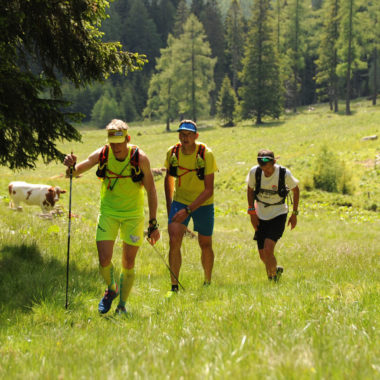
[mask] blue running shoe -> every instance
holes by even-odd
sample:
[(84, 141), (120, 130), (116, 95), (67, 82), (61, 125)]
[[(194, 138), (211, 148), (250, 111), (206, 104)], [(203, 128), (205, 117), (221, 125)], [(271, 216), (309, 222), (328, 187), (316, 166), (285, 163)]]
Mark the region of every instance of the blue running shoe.
[(118, 288), (116, 284), (116, 291), (110, 290), (111, 289), (106, 289), (106, 290), (103, 297), (99, 303), (98, 308), (99, 313), (104, 314), (106, 314), (110, 309), (113, 301), (118, 295)]

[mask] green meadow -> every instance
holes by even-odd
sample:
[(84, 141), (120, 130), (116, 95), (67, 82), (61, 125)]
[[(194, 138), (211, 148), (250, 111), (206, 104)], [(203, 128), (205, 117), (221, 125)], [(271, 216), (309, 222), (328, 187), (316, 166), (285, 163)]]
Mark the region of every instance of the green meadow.
[[(214, 241), (215, 261), (212, 285), (205, 289), (197, 239), (184, 238), (180, 279), (186, 290), (167, 301), (164, 296), (170, 285), (168, 270), (148, 243), (143, 243), (136, 261), (136, 281), (127, 305), (129, 318), (114, 317), (115, 304), (107, 317), (98, 316), (97, 306), (105, 287), (99, 274), (95, 240), (100, 183), (93, 170), (73, 180), (69, 296), (69, 308), (65, 310), (66, 265), (68, 226), (68, 192), (59, 201), (64, 213), (51, 219), (41, 219), (39, 207), (25, 205), (22, 213), (8, 209), (8, 183), (15, 180), (56, 185), (69, 191), (69, 180), (62, 177), (65, 168), (59, 163), (37, 163), (36, 169), (13, 172), (5, 168), (0, 169), (0, 379), (114, 379), (118, 378), (171, 379), (379, 379), (380, 372), (380, 162), (376, 165), (375, 158), (380, 152), (380, 140), (361, 141), (363, 136), (380, 135), (380, 106), (372, 106), (368, 100), (352, 103), (353, 116), (331, 113), (325, 104), (303, 109), (297, 115), (289, 114), (258, 127), (246, 120), (231, 128), (222, 128), (217, 120), (199, 121), (200, 140), (210, 146), (215, 154), (219, 170), (215, 178), (215, 220)], [(292, 231), (288, 228), (276, 247), (278, 263), (285, 268), (279, 285), (268, 282), (253, 240), (253, 231), (246, 213), (246, 176), (260, 148), (271, 148), (279, 158), (278, 163), (288, 167), (301, 182), (300, 212), (296, 229)], [(162, 167), (166, 150), (178, 140), (177, 132), (167, 133), (163, 124), (141, 123), (131, 123), (132, 142), (140, 146), (149, 156), (153, 168)], [(61, 143), (65, 152), (75, 151), (81, 161), (105, 142), (105, 130), (82, 129), (83, 143)], [(328, 192), (315, 188), (313, 179), (321, 162), (328, 168), (338, 168), (343, 173), (344, 191)], [(167, 259), (168, 241), (163, 177), (156, 181), (159, 200), (158, 216), (162, 237), (155, 247)], [(118, 240), (113, 262), (118, 269), (121, 264), (121, 245)]]

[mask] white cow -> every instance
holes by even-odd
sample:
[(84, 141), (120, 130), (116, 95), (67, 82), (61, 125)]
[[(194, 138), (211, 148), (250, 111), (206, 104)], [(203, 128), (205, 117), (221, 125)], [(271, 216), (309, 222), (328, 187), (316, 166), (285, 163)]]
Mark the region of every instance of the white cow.
[(37, 184), (31, 184), (24, 182), (18, 181), (14, 181), (16, 182), (11, 182), (8, 186), (10, 198), (9, 208), (23, 210), (19, 203), (23, 202), (29, 205), (39, 205), (44, 213), (53, 209), (56, 202), (59, 200), (60, 194), (66, 193), (66, 191), (61, 189), (57, 186), (55, 187), (47, 185)]

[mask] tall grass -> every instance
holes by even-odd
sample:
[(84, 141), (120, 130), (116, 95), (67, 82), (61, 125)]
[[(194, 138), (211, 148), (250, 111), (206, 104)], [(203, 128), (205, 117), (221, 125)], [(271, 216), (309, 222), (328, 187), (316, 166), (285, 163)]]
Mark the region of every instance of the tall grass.
[[(245, 122), (233, 128), (220, 128), (213, 119), (200, 123), (200, 140), (213, 148), (219, 168), (215, 185), (216, 222), (213, 241), (216, 257), (212, 287), (204, 288), (199, 249), (196, 239), (185, 238), (183, 246), (183, 263), (180, 279), (186, 289), (168, 302), (163, 296), (169, 288), (168, 271), (152, 248), (144, 243), (138, 255), (136, 265), (136, 281), (127, 305), (130, 314), (127, 319), (117, 318), (111, 313), (105, 317), (98, 316), (97, 305), (104, 289), (99, 273), (94, 239), (99, 197), (99, 183), (93, 171), (74, 181), (71, 256), (68, 311), (64, 309), (68, 220), (66, 216), (44, 221), (38, 217), (39, 208), (25, 207), (23, 212), (13, 212), (7, 208), (7, 184), (12, 180), (57, 184), (68, 189), (68, 179), (52, 178), (65, 171), (61, 164), (38, 165), (37, 171), (11, 172), (4, 168), (0, 169), (0, 217), (0, 377), (5, 379), (38, 378), (76, 379), (80, 378), (109, 379), (125, 377), (157, 379), (239, 378), (266, 379), (375, 379), (380, 377), (380, 328), (379, 212), (369, 210), (369, 205), (379, 203), (380, 193), (379, 170), (373, 169), (373, 158), (380, 149), (378, 141), (361, 141), (362, 136), (380, 133), (380, 108), (363, 101), (354, 105), (354, 115), (350, 117), (330, 113), (324, 105), (311, 112), (305, 111), (259, 128)], [(252, 238), (253, 234), (246, 215), (245, 178), (260, 148), (270, 148), (303, 184), (312, 178), (320, 148), (326, 144), (352, 170), (355, 193), (350, 196), (301, 187), (299, 224), (294, 231), (287, 230), (277, 246), (278, 262), (286, 268), (279, 285), (268, 283)], [(165, 133), (163, 125), (132, 125), (132, 139), (149, 155), (153, 167), (162, 167), (167, 147), (177, 141), (177, 133)], [(63, 149), (76, 152), (81, 160), (104, 142), (104, 131), (83, 131), (83, 144), (64, 144)], [(159, 199), (158, 219), (162, 229), (162, 239), (156, 247), (165, 256), (168, 250), (163, 184), (161, 179), (156, 182)], [(115, 267), (120, 267), (120, 240), (114, 254)], [(60, 201), (67, 213), (68, 195)]]

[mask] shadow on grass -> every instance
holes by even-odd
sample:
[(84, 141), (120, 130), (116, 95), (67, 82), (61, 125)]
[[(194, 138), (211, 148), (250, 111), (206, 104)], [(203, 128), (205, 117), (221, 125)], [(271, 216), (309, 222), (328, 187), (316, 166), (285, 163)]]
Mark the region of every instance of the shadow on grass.
[[(197, 126), (197, 131), (200, 133), (207, 131), (215, 130), (217, 127), (218, 126), (214, 126), (203, 124)], [(168, 132), (166, 129), (162, 132), (165, 133), (170, 133), (168, 134), (174, 133), (178, 134), (178, 130), (177, 132), (178, 126), (171, 126), (171, 128)]]
[(348, 115), (346, 115), (346, 113), (345, 109), (341, 108), (340, 108), (337, 113), (334, 113), (340, 116), (352, 116), (356, 114), (357, 114), (357, 110), (353, 110), (353, 109), (350, 110), (350, 114)]
[(269, 122), (264, 122), (261, 124), (257, 124), (259, 125), (252, 123), (253, 124), (244, 125), (244, 127), (255, 128), (270, 128), (279, 127), (286, 123), (284, 122), (286, 121), (273, 121)]
[[(66, 287), (66, 265), (55, 259), (45, 260), (42, 256), (37, 245), (19, 244), (21, 245), (7, 245), (0, 248), (0, 305), (10, 310), (18, 310), (26, 313), (30, 311), (32, 306), (44, 302), (61, 302), (64, 306)], [(87, 280), (84, 286), (83, 279), (92, 277), (93, 273), (89, 271), (84, 272), (78, 270), (74, 263), (70, 263), (70, 281), (69, 286), (72, 288), (81, 289), (85, 286), (87, 292), (94, 292), (98, 291), (97, 287), (93, 287)]]

